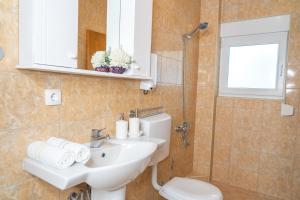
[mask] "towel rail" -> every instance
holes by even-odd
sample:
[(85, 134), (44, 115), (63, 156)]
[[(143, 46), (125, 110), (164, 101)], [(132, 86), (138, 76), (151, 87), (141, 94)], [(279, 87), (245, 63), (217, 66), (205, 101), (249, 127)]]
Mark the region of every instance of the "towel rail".
[(163, 111), (160, 111), (165, 108), (161, 106), (159, 107), (148, 108), (142, 109), (137, 109), (138, 114), (139, 112), (139, 117), (142, 118), (148, 117), (159, 114), (163, 113)]

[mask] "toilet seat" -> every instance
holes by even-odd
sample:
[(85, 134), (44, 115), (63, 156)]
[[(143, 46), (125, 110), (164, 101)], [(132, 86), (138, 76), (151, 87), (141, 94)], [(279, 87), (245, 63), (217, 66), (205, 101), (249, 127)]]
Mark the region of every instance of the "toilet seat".
[(211, 184), (198, 180), (186, 178), (175, 177), (165, 184), (159, 191), (160, 195), (169, 200), (221, 200), (223, 199), (221, 191), (216, 187)]

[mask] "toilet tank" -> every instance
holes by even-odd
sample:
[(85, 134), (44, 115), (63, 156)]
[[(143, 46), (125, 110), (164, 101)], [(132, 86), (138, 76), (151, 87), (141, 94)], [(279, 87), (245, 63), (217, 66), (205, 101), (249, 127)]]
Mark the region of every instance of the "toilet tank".
[(143, 118), (140, 120), (141, 124), (141, 129), (143, 132), (144, 137), (154, 138), (161, 139), (165, 140), (165, 143), (160, 146), (153, 156), (150, 165), (156, 164), (161, 161), (168, 157), (169, 153), (170, 144), (171, 126), (171, 116), (165, 113), (161, 113), (161, 114), (154, 115), (149, 117)]

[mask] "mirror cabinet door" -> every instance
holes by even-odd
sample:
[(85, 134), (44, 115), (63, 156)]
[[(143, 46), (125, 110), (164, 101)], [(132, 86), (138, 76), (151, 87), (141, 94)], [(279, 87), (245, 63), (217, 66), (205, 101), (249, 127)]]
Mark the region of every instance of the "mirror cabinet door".
[(120, 28), (121, 8), (121, 0), (108, 0), (107, 3), (107, 38), (106, 36), (107, 46), (106, 50), (109, 51), (116, 49), (120, 47)]
[(77, 40), (78, 36), (77, 32), (78, 28), (78, 0), (33, 0), (33, 46), (34, 54), (33, 63), (36, 64), (56, 66), (77, 68)]
[(152, 14), (153, 0), (121, 0), (121, 6), (120, 29), (120, 47), (124, 49), (128, 54), (132, 56), (135, 62), (132, 65), (131, 69), (131, 73), (137, 75), (146, 76), (150, 76), (150, 70), (151, 48), (152, 26)]

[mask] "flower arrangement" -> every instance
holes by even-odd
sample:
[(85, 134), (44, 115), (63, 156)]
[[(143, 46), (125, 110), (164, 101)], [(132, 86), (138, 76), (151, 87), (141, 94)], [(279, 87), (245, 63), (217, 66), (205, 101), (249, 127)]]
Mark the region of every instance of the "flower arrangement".
[(92, 56), (91, 61), (93, 68), (97, 71), (105, 72), (109, 72), (109, 62), (107, 54), (105, 51), (98, 51)]
[(91, 62), (93, 66), (96, 71), (109, 72), (121, 74), (125, 72), (133, 62), (132, 58), (123, 50), (121, 49), (116, 49), (109, 53), (102, 51), (97, 51), (92, 57)]

